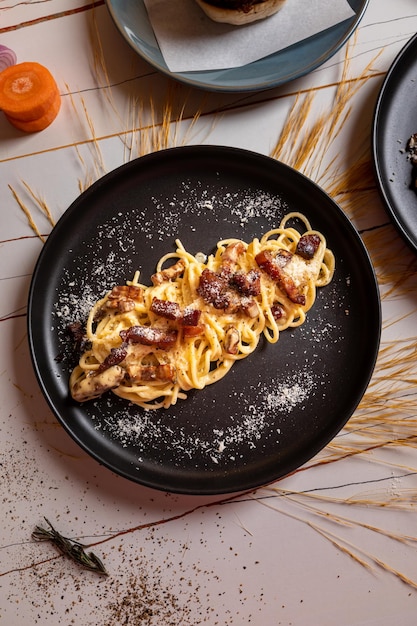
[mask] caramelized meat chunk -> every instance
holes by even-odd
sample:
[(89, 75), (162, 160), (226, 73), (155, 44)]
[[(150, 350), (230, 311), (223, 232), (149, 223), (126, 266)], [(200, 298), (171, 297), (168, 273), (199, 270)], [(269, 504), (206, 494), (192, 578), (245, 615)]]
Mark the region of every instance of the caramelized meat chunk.
[(291, 253), (281, 249), (278, 254), (274, 256), (272, 252), (268, 251), (263, 251), (257, 255), (255, 258), (260, 268), (268, 274), (271, 278), (293, 303), (304, 306), (306, 301), (305, 295), (300, 290), (292, 278), (289, 273), (285, 273), (284, 269), (288, 264), (290, 262), (293, 255)]
[(183, 335), (185, 338), (188, 337), (195, 337), (203, 333), (205, 329), (205, 327), (202, 323), (197, 325), (183, 325)]
[(228, 280), (219, 274), (207, 268), (203, 270), (200, 279), (199, 286), (197, 290), (200, 296), (208, 303), (212, 304), (217, 309), (227, 309), (230, 299), (227, 292), (228, 284)]
[(279, 281), (282, 275), (282, 269), (291, 259), (291, 253), (285, 254), (281, 254), (288, 251), (280, 251), (280, 254), (274, 255), (270, 250), (266, 250), (261, 252), (256, 255), (255, 259), (259, 267), (266, 273), (275, 281)]
[(170, 267), (152, 275), (151, 279), (154, 286), (161, 284), (168, 281), (173, 281), (183, 273), (186, 266), (185, 261), (180, 258), (177, 262)]
[(135, 307), (135, 302), (141, 301), (143, 294), (143, 289), (137, 286), (131, 286), (123, 285), (113, 287), (108, 297), (105, 307), (109, 309), (114, 309), (121, 313), (127, 312), (133, 310)]
[(181, 309), (178, 303), (172, 301), (166, 300), (162, 300), (154, 297), (151, 304), (150, 309), (155, 314), (170, 320), (177, 320), (181, 318), (182, 314)]
[(181, 322), (183, 326), (195, 326), (199, 325), (201, 315), (201, 311), (197, 309), (193, 309), (188, 307), (183, 311), (183, 314)]
[(259, 308), (257, 302), (253, 298), (245, 297), (240, 300), (240, 308), (249, 318), (253, 319), (257, 317), (259, 313)]
[(417, 133), (414, 133), (409, 139), (407, 145), (407, 152), (408, 150), (410, 156), (409, 157), (410, 160), (413, 165), (417, 165)]
[(166, 330), (158, 328), (137, 325), (129, 328), (129, 329), (120, 331), (120, 336), (124, 342), (133, 343), (138, 343), (143, 345), (154, 346), (161, 349), (169, 349), (176, 341), (178, 333), (176, 330)]
[(283, 306), (278, 302), (275, 302), (271, 308), (271, 311), (274, 318), (277, 321), (285, 317), (285, 310)]
[(170, 320), (179, 322), (179, 323), (183, 330), (183, 337), (194, 337), (203, 333), (204, 329), (204, 325), (199, 323), (201, 315), (201, 311), (197, 309), (193, 309), (189, 307), (181, 311), (181, 307), (177, 303), (170, 301), (166, 301), (155, 298), (153, 298), (150, 309), (153, 313)]
[(231, 313), (242, 311), (250, 317), (255, 317), (259, 311), (256, 301), (251, 296), (259, 295), (260, 291), (260, 273), (256, 270), (251, 270), (247, 273), (240, 271), (234, 272), (228, 271), (214, 272), (206, 268), (202, 273), (197, 291), (202, 298), (217, 309), (226, 310)]
[(232, 276), (230, 280), (230, 285), (235, 288), (236, 288), (239, 293), (246, 296), (256, 296), (260, 294), (261, 285), (260, 280), (260, 273), (256, 270), (251, 270), (246, 273), (242, 271), (235, 272)]
[(194, 337), (199, 335), (203, 333), (205, 328), (204, 324), (200, 324), (201, 312), (200, 310), (187, 307), (183, 312), (181, 323), (184, 337)]
[(274, 258), (274, 260), (275, 264), (279, 266), (280, 268), (284, 268), (289, 264), (293, 257), (293, 253), (285, 249), (279, 249), (276, 254)]
[(296, 248), (296, 254), (307, 260), (309, 260), (313, 258), (319, 246), (321, 241), (319, 236), (315, 234), (308, 234), (302, 236), (299, 241)]
[(97, 371), (102, 372), (109, 368), (119, 364), (126, 358), (127, 354), (127, 343), (122, 343), (119, 347), (111, 349), (110, 353), (104, 360), (100, 365)]
[(127, 372), (129, 380), (134, 383), (147, 382), (175, 382), (176, 378), (176, 371), (174, 366), (169, 364), (160, 364), (156, 365), (131, 365), (127, 367)]
[(290, 276), (283, 273), (278, 283), (281, 290), (286, 293), (291, 302), (304, 306), (306, 302), (306, 296), (301, 292), (299, 287), (295, 284), (293, 280)]
[(228, 245), (225, 249), (222, 255), (222, 264), (236, 264), (238, 260), (239, 256), (241, 256), (245, 251), (245, 245), (241, 242), (235, 242)]

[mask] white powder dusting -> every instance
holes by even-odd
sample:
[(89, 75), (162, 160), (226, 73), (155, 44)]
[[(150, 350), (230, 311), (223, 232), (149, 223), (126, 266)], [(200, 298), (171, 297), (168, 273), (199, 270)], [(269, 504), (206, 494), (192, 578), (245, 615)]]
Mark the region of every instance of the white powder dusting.
[(58, 299), (53, 306), (52, 315), (59, 320), (59, 331), (64, 332), (68, 324), (76, 321), (85, 322), (92, 307), (98, 299), (114, 286), (117, 276), (123, 276), (123, 282), (133, 274), (132, 263), (132, 253), (135, 248), (135, 232), (130, 221), (122, 213), (118, 213), (100, 225), (94, 232), (94, 236), (84, 242), (80, 242), (80, 249), (85, 249), (85, 256), (72, 250), (68, 251), (69, 264), (63, 270), (60, 284), (57, 288)]
[[(279, 444), (281, 431), (289, 414), (295, 410), (304, 411), (310, 398), (318, 388), (318, 380), (312, 372), (306, 368), (290, 374), (282, 380), (273, 379), (263, 381), (247, 395), (243, 392), (235, 392), (236, 404), (239, 408), (235, 415), (230, 415), (223, 428), (214, 427), (211, 432), (203, 431), (197, 419), (194, 424), (185, 430), (183, 426), (176, 426), (175, 406), (169, 410), (169, 426), (166, 425), (164, 410), (144, 411), (130, 407), (130, 411), (110, 411), (111, 417), (107, 417), (103, 423), (96, 426), (97, 430), (103, 430), (120, 442), (123, 447), (134, 447), (139, 463), (144, 452), (155, 445), (163, 444), (165, 450), (173, 452), (180, 459), (193, 459), (202, 457), (217, 464), (223, 460), (231, 462), (238, 458), (244, 459), (246, 450), (253, 450), (263, 446), (266, 439), (274, 438), (275, 443)], [(217, 412), (213, 406), (213, 416)], [(93, 420), (96, 412), (92, 411)], [(112, 400), (108, 399), (109, 407)], [(204, 389), (200, 393), (204, 395)]]
[[(276, 196), (272, 196), (260, 190), (255, 196), (245, 198), (244, 201), (236, 202), (236, 198), (231, 198), (233, 203), (230, 208), (231, 214), (239, 219), (241, 226), (244, 226), (254, 219), (258, 219), (262, 217), (269, 220), (277, 220), (277, 216), (287, 211), (287, 206), (282, 199)], [(279, 226), (276, 222), (275, 226)]]
[(343, 337), (334, 332), (336, 327), (332, 324), (328, 322), (324, 322), (319, 325), (311, 327), (311, 334), (312, 338), (315, 342), (319, 343), (324, 340), (324, 341), (328, 342), (330, 341), (337, 342), (343, 339)]
[[(59, 330), (64, 331), (71, 322), (80, 321), (84, 322), (87, 318), (90, 311), (97, 299), (97, 292), (87, 283), (83, 283), (82, 298), (79, 294), (78, 288), (73, 292), (69, 289), (68, 291), (60, 290), (58, 301), (54, 303), (54, 309), (51, 314), (59, 321)], [(68, 282), (68, 286), (73, 285), (73, 282)], [(64, 271), (64, 282), (65, 276), (69, 274)]]
[[(103, 429), (113, 438), (118, 439), (123, 447), (135, 446), (135, 450), (139, 454), (156, 444), (162, 444), (166, 450), (173, 451), (178, 458), (192, 459), (203, 456), (208, 460), (218, 463), (222, 455), (226, 453), (233, 460), (239, 450), (239, 457), (245, 448), (254, 449), (262, 438), (263, 430), (270, 428), (265, 411), (259, 412), (257, 407), (251, 404), (245, 410), (244, 414), (240, 416), (231, 416), (230, 423), (223, 429), (213, 428), (210, 434), (202, 432), (196, 419), (195, 426), (185, 429), (181, 426), (175, 427), (175, 408), (170, 410), (172, 426), (167, 426), (163, 416), (160, 411), (144, 411), (137, 409), (136, 415), (130, 415), (125, 412), (115, 412), (111, 418), (106, 418), (104, 424), (96, 426), (97, 430)], [(204, 394), (204, 390), (198, 393)]]
[(304, 370), (302, 371), (293, 373), (282, 381), (273, 380), (271, 386), (272, 390), (266, 394), (265, 400), (268, 410), (277, 410), (289, 413), (296, 407), (299, 406), (304, 410), (307, 400), (314, 391), (316, 387), (316, 381), (311, 371)]

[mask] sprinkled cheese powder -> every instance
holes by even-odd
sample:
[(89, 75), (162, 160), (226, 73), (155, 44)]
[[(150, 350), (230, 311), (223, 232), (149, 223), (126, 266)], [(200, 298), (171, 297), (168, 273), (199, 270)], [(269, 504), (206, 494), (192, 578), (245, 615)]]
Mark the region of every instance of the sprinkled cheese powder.
[(269, 392), (265, 400), (268, 409), (283, 411), (289, 413), (296, 407), (305, 403), (315, 388), (316, 382), (311, 372), (306, 371), (302, 371), (283, 381), (272, 381), (271, 387), (273, 391)]
[[(90, 311), (97, 300), (97, 294), (90, 285), (86, 284), (83, 291), (83, 298), (79, 297), (78, 293), (73, 293), (69, 292), (65, 294), (61, 294), (60, 300), (54, 304), (54, 309), (52, 313), (57, 319), (60, 325), (60, 330), (67, 327), (71, 323), (78, 320), (85, 321), (88, 317)], [(73, 281), (68, 281), (68, 287), (74, 286)], [(53, 326), (51, 330), (55, 330)]]
[[(260, 381), (258, 385), (252, 389), (247, 400), (244, 393), (239, 392), (237, 403), (242, 410), (240, 415), (230, 416), (230, 423), (223, 428), (214, 428), (209, 432), (200, 432), (200, 428), (197, 420), (191, 433), (175, 426), (175, 406), (170, 409), (170, 422), (173, 426), (167, 425), (163, 413), (159, 412), (138, 410), (134, 413), (124, 410), (116, 410), (111, 416), (95, 426), (97, 430), (102, 430), (119, 441), (123, 447), (134, 447), (138, 453), (138, 462), (142, 461), (141, 454), (154, 445), (162, 443), (168, 449), (175, 450), (177, 459), (192, 459), (203, 455), (207, 460), (217, 464), (225, 456), (232, 461), (242, 456), (242, 449), (256, 449), (266, 431), (270, 437), (272, 431), (278, 444), (282, 425), (293, 410), (303, 411), (310, 397), (318, 388), (318, 379), (306, 368), (298, 372), (291, 373), (282, 380), (270, 380)], [(86, 411), (91, 414), (91, 419), (95, 421), (99, 408), (92, 410), (86, 404)]]

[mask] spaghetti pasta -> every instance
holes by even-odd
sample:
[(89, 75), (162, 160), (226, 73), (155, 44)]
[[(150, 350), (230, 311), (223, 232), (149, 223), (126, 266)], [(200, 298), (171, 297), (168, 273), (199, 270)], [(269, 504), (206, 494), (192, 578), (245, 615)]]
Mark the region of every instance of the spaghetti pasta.
[[(281, 331), (302, 325), (316, 298), (316, 289), (331, 282), (335, 266), (334, 255), (328, 248), (323, 234), (313, 229), (302, 213), (288, 213), (278, 227), (247, 243), (235, 238), (219, 241), (215, 252), (207, 257), (199, 253), (193, 256), (177, 239), (175, 252), (166, 254), (159, 261), (150, 287), (141, 283), (139, 272), (125, 285), (115, 287), (93, 306), (87, 321), (84, 340), (86, 347), (70, 377), (70, 390), (74, 401), (83, 402), (96, 398), (110, 390), (117, 395), (146, 409), (167, 408), (186, 397), (190, 389), (201, 389), (223, 378), (235, 363), (253, 353), (262, 337), (272, 344), (277, 343)], [(289, 225), (289, 221), (295, 218), (302, 226), (303, 232)]]

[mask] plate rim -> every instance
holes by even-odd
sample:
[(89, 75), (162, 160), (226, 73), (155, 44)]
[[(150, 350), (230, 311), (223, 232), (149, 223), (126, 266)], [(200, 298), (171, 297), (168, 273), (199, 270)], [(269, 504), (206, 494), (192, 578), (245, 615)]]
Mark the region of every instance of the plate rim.
[[(221, 84), (214, 82), (205, 82), (196, 78), (194, 74), (210, 75), (211, 71), (191, 72), (172, 72), (149, 56), (140, 46), (135, 46), (131, 39), (127, 36), (122, 22), (119, 18), (114, 4), (115, 0), (105, 0), (106, 5), (113, 22), (123, 38), (134, 51), (155, 69), (164, 75), (188, 86), (198, 88), (203, 90), (224, 93), (242, 93), (261, 92), (275, 88), (307, 75), (319, 67), (335, 55), (351, 37), (359, 25), (371, 0), (357, 0), (362, 4), (350, 20), (345, 20), (349, 25), (346, 31), (336, 40), (332, 46), (310, 63), (301, 68), (290, 76), (255, 83), (251, 81), (244, 85)], [(278, 58), (282, 51), (276, 53), (247, 65), (255, 66), (268, 58)], [(341, 26), (339, 24), (327, 29), (324, 33)], [(297, 47), (297, 43), (284, 50)], [(319, 38), (323, 33), (318, 33), (314, 38)]]
[[(54, 415), (73, 440), (94, 459), (115, 473), (138, 484), (159, 490), (191, 495), (211, 495), (226, 494), (255, 488), (288, 475), (287, 472), (269, 480), (235, 489), (231, 489), (227, 486), (198, 489), (186, 487), (173, 488), (156, 481), (143, 480), (139, 475), (134, 476), (119, 469), (88, 447), (84, 441), (75, 435), (64, 416), (59, 412), (43, 377), (35, 351), (35, 330), (33, 326), (33, 301), (39, 273), (42, 268), (43, 259), (47, 254), (49, 248), (60, 232), (60, 224), (64, 224), (71, 215), (86, 198), (113, 176), (117, 176), (118, 172), (130, 168), (134, 171), (136, 166), (147, 159), (158, 158), (160, 153), (191, 152), (223, 152), (248, 155), (262, 160), (267, 160), (303, 179), (329, 200), (345, 225), (356, 239), (368, 264), (368, 270), (373, 279), (373, 307), (378, 311), (378, 318), (375, 322), (375, 334), (373, 338), (374, 349), (366, 376), (362, 381), (359, 392), (355, 387), (355, 400), (342, 420), (338, 421), (328, 432), (326, 429), (327, 445), (343, 427), (353, 414), (366, 391), (374, 371), (380, 344), (382, 323), (381, 302), (376, 274), (368, 251), (358, 232), (341, 208), (319, 185), (287, 164), (253, 151), (225, 146), (207, 146), (185, 146), (167, 149), (145, 155), (116, 168), (100, 178), (74, 200), (62, 215), (44, 245), (37, 259), (29, 288), (27, 321), (28, 339), (32, 364), (42, 393)], [(312, 448), (308, 455), (308, 460), (314, 457), (324, 446)], [(296, 467), (302, 465), (296, 462)]]
[(378, 185), (378, 190), (383, 201), (388, 214), (400, 235), (410, 248), (417, 252), (417, 235), (413, 237), (400, 218), (396, 208), (392, 203), (387, 192), (387, 185), (382, 174), (380, 164), (380, 125), (389, 94), (388, 93), (391, 83), (396, 77), (396, 73), (404, 58), (408, 53), (410, 49), (417, 48), (417, 32), (408, 40), (396, 55), (388, 69), (378, 93), (372, 123), (372, 143), (373, 167)]

